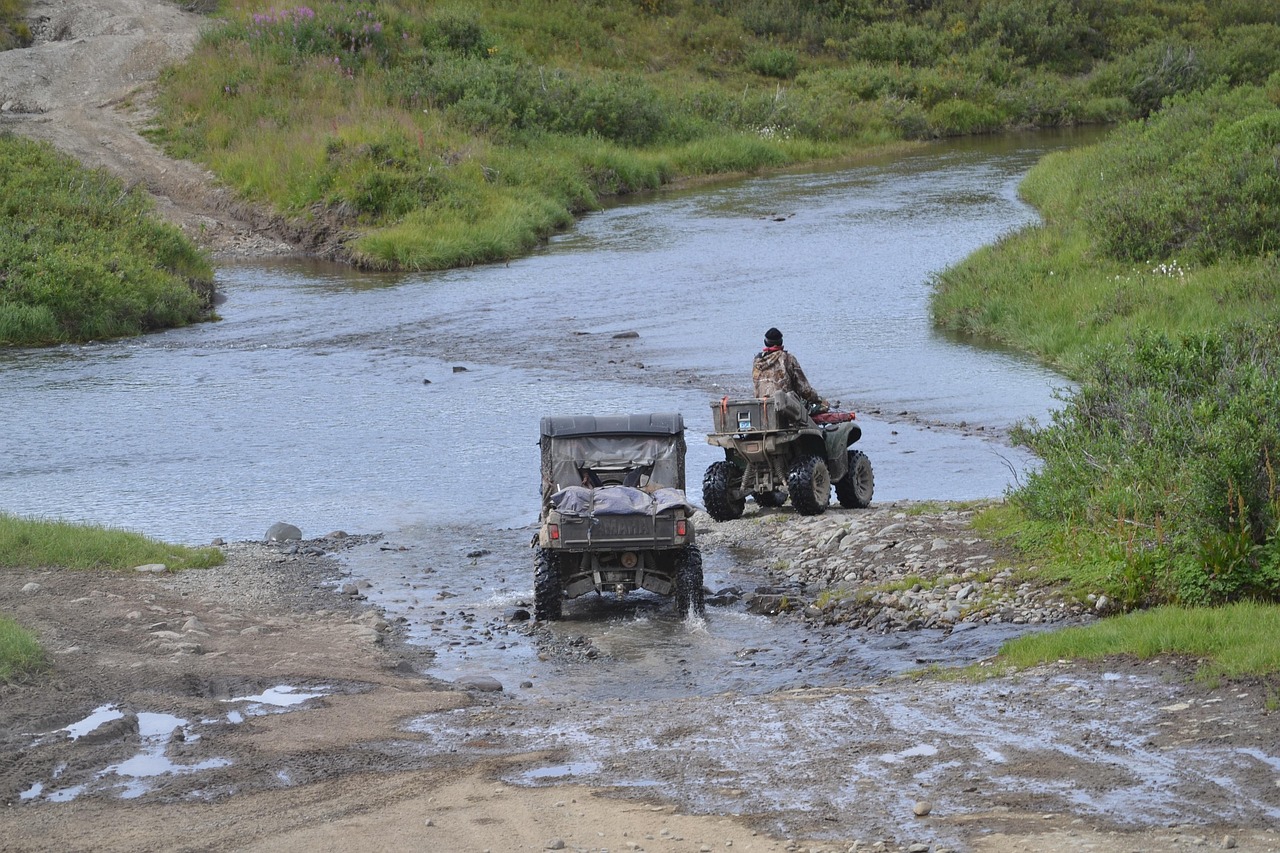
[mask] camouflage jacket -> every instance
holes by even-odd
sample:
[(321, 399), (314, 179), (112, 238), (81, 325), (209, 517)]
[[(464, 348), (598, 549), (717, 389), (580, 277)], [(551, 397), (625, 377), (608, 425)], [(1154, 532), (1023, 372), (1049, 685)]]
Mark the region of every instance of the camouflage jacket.
[(755, 396), (761, 398), (770, 396), (780, 390), (792, 391), (808, 403), (820, 402), (820, 397), (810, 384), (796, 358), (780, 347), (766, 349), (756, 355), (753, 360), (752, 375)]

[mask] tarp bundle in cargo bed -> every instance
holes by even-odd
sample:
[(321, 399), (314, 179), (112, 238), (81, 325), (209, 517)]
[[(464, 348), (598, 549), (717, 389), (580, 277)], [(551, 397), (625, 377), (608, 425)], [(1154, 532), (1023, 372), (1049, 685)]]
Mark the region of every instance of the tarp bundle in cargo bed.
[(653, 515), (673, 509), (682, 508), (690, 514), (697, 509), (687, 498), (683, 490), (672, 488), (660, 488), (651, 493), (627, 486), (615, 486), (595, 489), (581, 486), (569, 486), (555, 493), (550, 498), (552, 506), (563, 514), (575, 516), (648, 514)]

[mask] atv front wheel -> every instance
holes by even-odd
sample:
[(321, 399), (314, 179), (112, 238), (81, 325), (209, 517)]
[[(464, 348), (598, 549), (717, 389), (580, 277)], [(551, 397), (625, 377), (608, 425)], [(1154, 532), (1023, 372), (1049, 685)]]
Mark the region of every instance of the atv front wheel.
[(536, 621), (552, 621), (562, 618), (563, 600), (563, 591), (559, 555), (553, 551), (543, 548), (536, 548), (534, 562), (534, 616)]
[(800, 515), (819, 515), (825, 511), (830, 502), (831, 482), (830, 473), (825, 461), (817, 456), (803, 456), (795, 462), (788, 474), (788, 488), (793, 506)]
[(691, 612), (699, 616), (705, 615), (705, 598), (703, 584), (703, 568), (700, 550), (697, 545), (689, 544), (682, 549), (675, 559), (676, 577), (676, 611), (682, 619)]
[(855, 450), (848, 450), (848, 469), (845, 475), (835, 483), (835, 491), (840, 504), (847, 508), (865, 508), (871, 505), (874, 488), (874, 474), (868, 457), (862, 452)]
[(745, 497), (733, 497), (741, 481), (741, 471), (731, 462), (725, 460), (713, 463), (706, 471), (703, 482), (703, 502), (709, 515), (716, 521), (727, 521), (739, 518), (743, 513), (745, 505)]

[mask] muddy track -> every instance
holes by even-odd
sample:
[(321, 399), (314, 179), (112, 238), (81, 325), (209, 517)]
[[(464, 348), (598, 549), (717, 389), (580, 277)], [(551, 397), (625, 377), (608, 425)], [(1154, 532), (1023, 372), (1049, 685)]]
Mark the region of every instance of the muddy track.
[(31, 47), (0, 53), (0, 130), (46, 141), (90, 167), (101, 167), (121, 178), (129, 187), (142, 186), (155, 200), (158, 212), (219, 258), (260, 257), (300, 254), (342, 260), (342, 230), (321, 216), (309, 223), (295, 223), (241, 201), (198, 164), (169, 158), (142, 135), (152, 115), (150, 105), (154, 82), (162, 69), (188, 55), (209, 19), (160, 0), (37, 0), (30, 6), (30, 23), (35, 39)]

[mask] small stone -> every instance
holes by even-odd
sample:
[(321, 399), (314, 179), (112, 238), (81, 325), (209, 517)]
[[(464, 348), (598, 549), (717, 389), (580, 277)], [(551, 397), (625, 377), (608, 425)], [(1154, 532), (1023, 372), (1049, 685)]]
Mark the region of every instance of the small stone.
[[(452, 366), (452, 372), (456, 374), (457, 373), (468, 372), (468, 368), (464, 366), (458, 365)], [(562, 847), (564, 842), (561, 842)], [(556, 849), (561, 849), (559, 848), (553, 848)]]
[(425, 826), (430, 827), (434, 826), (435, 825), (433, 819), (427, 818), (424, 823)]
[(41, 585), (35, 582), (29, 582), (21, 588), (21, 592), (25, 594), (31, 594), (37, 592), (42, 588)]
[(1225, 835), (1220, 842), (1220, 847), (1223, 849), (1235, 849), (1237, 845), (1236, 837), (1229, 835)]
[(168, 570), (165, 564), (156, 563), (154, 564), (146, 564), (135, 567), (135, 571), (146, 573), (162, 573)]
[(556, 838), (547, 842), (545, 849), (552, 850), (561, 850), (565, 848), (565, 843), (563, 839)]
[(913, 813), (920, 818), (928, 815), (932, 812), (932, 807), (930, 803), (926, 801), (917, 801), (913, 807)]

